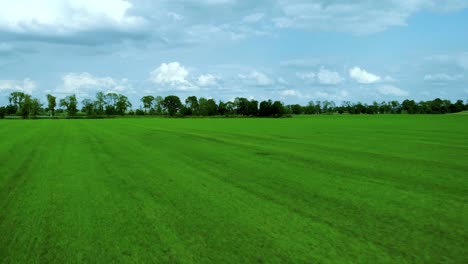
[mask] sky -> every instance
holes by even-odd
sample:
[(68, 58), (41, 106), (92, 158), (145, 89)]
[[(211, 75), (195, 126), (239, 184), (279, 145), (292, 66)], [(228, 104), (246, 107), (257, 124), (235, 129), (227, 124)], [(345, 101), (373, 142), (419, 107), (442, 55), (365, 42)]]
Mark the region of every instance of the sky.
[(0, 104), (6, 104), (9, 92), (18, 91), (29, 93), (45, 102), (45, 95), (50, 93), (60, 98), (76, 93), (79, 100), (93, 97), (97, 91), (114, 92), (127, 95), (136, 109), (141, 105), (140, 98), (145, 95), (164, 96), (174, 94), (184, 99), (190, 95), (227, 101), (239, 97), (259, 100), (274, 99), (288, 104), (322, 100), (365, 102), (412, 99), (416, 100), (449, 99), (468, 99), (468, 0), (353, 0), (154, 0), (0, 0)]

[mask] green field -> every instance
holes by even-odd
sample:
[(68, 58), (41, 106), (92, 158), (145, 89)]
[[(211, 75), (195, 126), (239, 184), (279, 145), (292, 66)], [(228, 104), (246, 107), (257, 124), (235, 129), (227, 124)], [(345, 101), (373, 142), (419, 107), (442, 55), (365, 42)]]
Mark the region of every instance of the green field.
[(425, 116), (385, 115), (381, 116), (321, 116), (280, 119), (163, 119), (49, 120), (4, 120), (0, 124), (0, 263), (383, 263), (468, 263), (468, 115)]

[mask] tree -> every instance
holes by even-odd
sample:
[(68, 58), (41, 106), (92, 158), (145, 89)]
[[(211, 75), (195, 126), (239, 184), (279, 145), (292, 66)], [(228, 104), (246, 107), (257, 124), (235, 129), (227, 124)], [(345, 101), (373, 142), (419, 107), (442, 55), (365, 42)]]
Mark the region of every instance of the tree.
[(199, 115), (199, 107), (200, 107), (196, 96), (190, 96), (185, 100), (186, 106), (187, 108), (191, 110), (191, 114), (194, 115)]
[(6, 106), (6, 114), (8, 115), (12, 115), (17, 113), (18, 112), (18, 108), (15, 106), (11, 104), (10, 104)]
[(77, 100), (76, 95), (70, 95), (72, 96), (68, 96), (63, 99), (60, 100), (60, 107), (62, 107), (66, 109), (67, 115), (72, 117), (77, 115)]
[(22, 101), (20, 104), (20, 113), (23, 119), (25, 119), (29, 117), (31, 109), (32, 103), (32, 99), (30, 95), (24, 94), (23, 93)]
[(463, 111), (464, 109), (464, 104), (462, 100), (457, 100), (455, 103), (450, 106), (450, 112), (454, 113)]
[(259, 109), (259, 105), (258, 101), (254, 100), (252, 100), (248, 103), (247, 108), (247, 114), (250, 116), (258, 116)]
[(208, 116), (212, 116), (216, 115), (218, 106), (217, 105), (214, 99), (208, 99), (206, 103), (206, 112)]
[(238, 98), (240, 97), (236, 98), (235, 97), (234, 104), (236, 108), (236, 111), (238, 115), (248, 115), (249, 101), (248, 99), (244, 98)]
[(266, 101), (262, 101), (260, 104), (259, 109), (259, 116), (262, 117), (267, 117), (271, 115), (272, 103), (272, 101), (270, 100)]
[(91, 116), (95, 114), (95, 103), (90, 99), (84, 99), (82, 102), (83, 107), (82, 108), (82, 112), (84, 112), (89, 116)]
[(218, 107), (217, 111), (219, 115), (226, 115), (228, 114), (227, 105), (227, 104), (222, 101), (219, 101)]
[(401, 106), (399, 102), (397, 101), (392, 101), (390, 102), (392, 113), (394, 114), (401, 113)]
[(216, 115), (217, 109), (218, 106), (217, 106), (216, 102), (212, 99), (208, 99), (208, 100), (204, 98), (200, 98), (199, 101), (199, 115), (206, 116), (212, 116)]
[(233, 102), (229, 101), (224, 105), (226, 106), (226, 110), (227, 114), (231, 115), (235, 114), (235, 106)]
[(118, 96), (118, 100), (116, 103), (116, 110), (119, 115), (124, 115), (127, 110), (127, 109), (132, 107), (132, 105), (127, 97), (123, 95), (119, 94)]
[(182, 105), (182, 104), (178, 96), (172, 95), (165, 97), (163, 102), (162, 103), (163, 108), (167, 111), (170, 116), (173, 116), (181, 109)]
[(140, 100), (143, 104), (143, 106), (146, 110), (147, 114), (149, 112), (153, 105), (154, 101), (155, 98), (153, 96), (149, 95), (150, 96), (143, 96)]
[(96, 95), (95, 108), (98, 115), (102, 115), (104, 114), (104, 110), (106, 102), (104, 93), (102, 92), (98, 92)]
[(415, 101), (413, 100), (404, 100), (401, 105), (402, 109), (407, 113), (410, 114), (414, 114), (417, 110), (417, 105)]
[(308, 105), (304, 107), (304, 113), (307, 114), (316, 114), (315, 109), (316, 111), (315, 105), (313, 101), (311, 101), (307, 104)]
[(284, 115), (285, 113), (285, 109), (283, 105), (280, 101), (275, 101), (272, 106), (271, 111), (271, 116), (278, 117), (280, 117)]
[(9, 97), (9, 101), (11, 105), (14, 105), (19, 111), (22, 106), (25, 100), (26, 94), (22, 92), (12, 92)]
[(161, 115), (163, 111), (163, 101), (164, 101), (163, 97), (159, 96), (157, 96), (154, 98), (154, 102), (155, 112), (156, 114)]
[(119, 99), (119, 95), (115, 93), (107, 93), (105, 96), (105, 100), (106, 104), (105, 109), (105, 113), (108, 115), (115, 115), (117, 112), (117, 103)]
[(291, 113), (291, 114), (298, 115), (302, 114), (303, 112), (303, 108), (302, 106), (298, 104), (293, 104), (295, 105), (289, 105), (288, 107)]
[(7, 115), (7, 111), (6, 107), (0, 107), (0, 119), (2, 119)]
[(36, 117), (39, 113), (41, 110), (42, 104), (41, 104), (39, 99), (36, 98), (32, 98), (30, 106), (30, 111), (29, 116), (32, 117)]
[(50, 116), (54, 116), (55, 114), (56, 101), (56, 97), (52, 96), (54, 95), (48, 94), (47, 95), (48, 106), (47, 110), (49, 111), (50, 115)]

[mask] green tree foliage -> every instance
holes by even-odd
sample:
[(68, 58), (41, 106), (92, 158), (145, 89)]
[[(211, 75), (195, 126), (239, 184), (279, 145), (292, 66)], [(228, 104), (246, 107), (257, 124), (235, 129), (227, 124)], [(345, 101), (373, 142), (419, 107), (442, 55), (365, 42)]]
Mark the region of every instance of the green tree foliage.
[(5, 107), (0, 107), (0, 119), (6, 118), (5, 117), (7, 114), (7, 108)]
[(48, 105), (47, 110), (50, 114), (50, 116), (54, 116), (55, 114), (56, 101), (56, 97), (50, 94), (47, 94), (47, 99)]
[(120, 94), (119, 93), (117, 102), (115, 104), (116, 113), (120, 115), (124, 115), (127, 110), (132, 107), (132, 105), (127, 97), (123, 95)]
[(218, 107), (216, 103), (213, 99), (210, 99), (200, 98), (198, 103), (199, 105), (199, 109), (198, 114), (204, 116), (213, 116), (217, 114), (217, 111)]
[(156, 96), (154, 99), (154, 104), (153, 102), (154, 108), (154, 113), (158, 115), (162, 115), (163, 113), (163, 104), (164, 98), (160, 96)]
[(86, 99), (82, 100), (82, 109), (81, 111), (85, 113), (89, 116), (91, 116), (96, 115), (96, 111), (95, 106), (96, 106), (95, 102), (94, 102), (90, 99)]
[(95, 106), (95, 110), (97, 115), (103, 115), (104, 113), (106, 102), (106, 98), (104, 93), (102, 92), (98, 92), (96, 95)]
[(170, 116), (173, 116), (178, 113), (178, 111), (182, 108), (182, 104), (178, 96), (172, 95), (165, 97), (163, 102), (162, 103), (162, 107), (167, 111)]
[(154, 102), (155, 97), (150, 95), (148, 96), (143, 96), (140, 100), (143, 104), (143, 106), (147, 113), (152, 109)]
[(186, 107), (189, 111), (188, 112), (192, 114), (190, 115), (200, 115), (199, 108), (200, 108), (198, 100), (196, 96), (190, 96), (185, 100), (186, 106)]
[(77, 109), (77, 99), (75, 95), (70, 95), (72, 96), (68, 96), (63, 99), (60, 100), (60, 107), (65, 108), (65, 112), (66, 111), (68, 116), (72, 117), (76, 116), (78, 110)]
[(18, 110), (16, 111), (20, 111), (25, 101), (26, 94), (22, 92), (12, 92), (8, 98), (11, 106), (12, 105)]
[(226, 115), (230, 114), (227, 108), (227, 104), (224, 102), (223, 101), (219, 101), (217, 112), (220, 115)]
[(269, 101), (263, 101), (260, 103), (259, 112), (259, 116), (262, 117), (279, 117), (283, 116), (286, 112), (286, 109), (283, 104), (279, 101), (272, 102), (272, 100), (267, 100)]
[(32, 117), (36, 117), (40, 113), (42, 105), (40, 102), (40, 100), (36, 98), (32, 98), (31, 100), (30, 107), (30, 111), (29, 116)]
[[(402, 102), (393, 101), (368, 104), (359, 102), (355, 103), (344, 101), (338, 106), (332, 101), (310, 101), (307, 105), (303, 106), (296, 104), (284, 106), (280, 101), (269, 100), (260, 102), (241, 97), (236, 98), (232, 101), (225, 102), (221, 101), (217, 104), (214, 99), (198, 98), (194, 96), (187, 97), (184, 106), (178, 96), (172, 95), (164, 98), (160, 96), (145, 96), (141, 98), (147, 114), (167, 114), (171, 116), (179, 114), (185, 116), (197, 115), (204, 116), (210, 116), (221, 115), (226, 116), (275, 117), (279, 117), (291, 114), (297, 115), (302, 114), (408, 114), (437, 114), (454, 113), (468, 110), (468, 101), (458, 100), (453, 103), (449, 100), (437, 98), (431, 101), (416, 101), (407, 99)], [(81, 103), (83, 112), (90, 116), (105, 115), (123, 115), (132, 113), (132, 115), (144, 115), (145, 111), (139, 109), (134, 112), (129, 98), (122, 94), (97, 92), (95, 100), (85, 98)], [(43, 110), (40, 101), (22, 92), (13, 92), (8, 96), (9, 104), (1, 108), (1, 119), (7, 115), (18, 115), (24, 118), (35, 117)], [(55, 109), (57, 103), (55, 96), (47, 94), (47, 110), (52, 117), (55, 113), (66, 113), (70, 116), (76, 116), (78, 103), (75, 94), (59, 100), (60, 109)]]
[(295, 115), (299, 115), (304, 113), (304, 110), (302, 106), (298, 104), (293, 104), (295, 105), (289, 105), (287, 108), (289, 109), (290, 113)]
[(22, 92), (12, 92), (9, 96), (9, 105), (5, 109), (5, 114), (18, 114), (25, 119), (30, 117), (34, 117), (38, 115), (41, 109), (41, 104), (39, 100), (29, 95)]

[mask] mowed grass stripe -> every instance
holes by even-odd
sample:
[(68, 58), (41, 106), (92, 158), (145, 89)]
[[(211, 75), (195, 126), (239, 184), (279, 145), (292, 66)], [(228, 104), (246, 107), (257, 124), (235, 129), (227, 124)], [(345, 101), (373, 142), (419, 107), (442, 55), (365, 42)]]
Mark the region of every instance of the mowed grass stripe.
[[(204, 156), (199, 156), (203, 153), (198, 152), (192, 156), (193, 155), (184, 155), (184, 153), (190, 153), (190, 151), (185, 151), (184, 147), (187, 146), (194, 148), (190, 150), (196, 151), (196, 149), (201, 149), (195, 144), (196, 142), (188, 141), (190, 142), (184, 142), (184, 146), (183, 146), (173, 145), (167, 147), (164, 145), (159, 144), (158, 148), (168, 152), (171, 148), (175, 150), (174, 155), (178, 156), (177, 160), (181, 163), (176, 167), (181, 169), (188, 164), (193, 164), (199, 160), (205, 161), (207, 165), (206, 170), (201, 170), (200, 176), (207, 175), (212, 175), (211, 171), (213, 171), (213, 162), (208, 162), (204, 158)], [(252, 193), (252, 190), (247, 189), (243, 186), (238, 186), (238, 184), (234, 187), (238, 193), (239, 189), (248, 191), (246, 193), (242, 193), (236, 200), (234, 196), (233, 198), (227, 201), (223, 201), (220, 205), (224, 205), (230, 201), (238, 201), (238, 199), (243, 199), (247, 196), (246, 204), (251, 203), (257, 198), (255, 197), (250, 197), (249, 193)], [(201, 184), (198, 182), (193, 182), (193, 178), (188, 182), (183, 182), (181, 188), (188, 188), (184, 186), (188, 186), (191, 188), (189, 190), (185, 190), (183, 195), (187, 197), (192, 190), (200, 190), (194, 185)], [(217, 172), (218, 176), (226, 172), (226, 167), (221, 167)], [(212, 188), (209, 193), (215, 192), (215, 190), (225, 185), (224, 183), (215, 187), (217, 188)], [(204, 194), (198, 198), (188, 199), (191, 200), (198, 201), (209, 194)], [(261, 200), (264, 205), (266, 199), (265, 195), (261, 195)], [(321, 235), (323, 236), (329, 236), (332, 234), (332, 230)], [(197, 175), (196, 170), (190, 169), (190, 174), (193, 175), (193, 174)], [(255, 223), (255, 228), (260, 228), (261, 224)], [(202, 221), (208, 221), (208, 219), (217, 219), (205, 217)], [(284, 223), (290, 224), (288, 219), (281, 221)], [(219, 156), (215, 153), (210, 153), (210, 156)], [(213, 202), (219, 201), (221, 197), (217, 197)], [(206, 184), (207, 179), (204, 178), (202, 182)], [(258, 189), (260, 186), (253, 186), (253, 189)], [(204, 211), (196, 210), (195, 213), (199, 213)], [(254, 192), (254, 196), (258, 196), (258, 192)], [(289, 230), (287, 235), (289, 238), (291, 230)], [(213, 204), (207, 209), (212, 210)], [(282, 213), (276, 215), (285, 215), (284, 210)], [(215, 245), (219, 243), (218, 241), (213, 241)], [(324, 252), (328, 252), (326, 248), (323, 248)], [(227, 232), (227, 230), (222, 228), (223, 232)], [(295, 212), (290, 212), (286, 214), (292, 214)], [(252, 164), (253, 167), (259, 164)], [(186, 223), (180, 226), (184, 226), (188, 224)], [(273, 252), (279, 251), (277, 248)], [(201, 181), (201, 179), (197, 179), (197, 181)], [(283, 228), (280, 230), (288, 230)], [(176, 141), (168, 141), (171, 142), (178, 142)], [(330, 228), (328, 227), (320, 227), (323, 228)], [(249, 247), (253, 246), (250, 243)], [(202, 164), (198, 162), (197, 165)], [(283, 208), (288, 210), (290, 208)], [(167, 135), (163, 136), (167, 138)], [(192, 157), (198, 157), (195, 159)], [(282, 204), (281, 207), (285, 207)], [(248, 231), (247, 234), (251, 234)], [(150, 142), (149, 140), (145, 142)], [(254, 232), (255, 234), (259, 232)], [(204, 210), (207, 210), (205, 207)], [(187, 211), (188, 209), (183, 210)], [(258, 210), (256, 209), (254, 212)], [(290, 227), (287, 229), (291, 229)], [(177, 135), (174, 136), (178, 137)], [(157, 137), (157, 135), (154, 136)], [(271, 211), (271, 209), (268, 210)], [(304, 254), (304, 252), (301, 253)]]
[[(19, 183), (0, 214), (0, 232), (8, 235), (0, 240), (0, 256), (8, 262), (93, 262), (166, 262), (273, 262), (376, 263), (417, 263), (434, 262), (463, 263), (466, 259), (467, 188), (465, 172), (468, 168), (463, 162), (453, 162), (452, 157), (467, 158), (464, 147), (452, 148), (448, 145), (467, 146), (466, 129), (459, 119), (402, 118), (390, 116), (382, 119), (356, 117), (324, 118), (320, 117), (285, 119), (187, 119), (52, 120), (46, 121), (18, 122), (7, 128), (0, 125), (0, 131), (19, 135), (7, 143), (1, 142), (1, 157), (20, 163), (23, 156), (31, 156), (29, 150), (21, 146), (23, 137), (38, 142), (30, 169), (23, 173), (28, 182)], [(424, 142), (412, 142), (411, 138), (418, 139), (417, 131), (422, 131), (424, 141), (444, 146), (440, 148), (420, 147)], [(454, 128), (460, 132), (448, 140), (434, 136)], [(9, 179), (16, 170), (15, 166), (3, 166), (0, 170)], [(392, 129), (395, 125), (401, 129), (399, 136), (392, 137)], [(378, 134), (388, 130), (386, 136), (376, 136), (375, 125), (380, 126)], [(1, 179), (0, 187), (4, 196), (5, 185), (12, 185)], [(424, 126), (438, 133), (424, 133)], [(433, 127), (443, 121), (443, 129)], [(394, 139), (397, 143), (389, 144), (389, 139)], [(17, 155), (8, 155), (13, 150)], [(374, 146), (367, 150), (363, 146)]]
[[(208, 155), (208, 157), (216, 157), (220, 155), (218, 155)], [(293, 177), (289, 176), (288, 175), (288, 180), (291, 181)], [(211, 147), (204, 148), (200, 147), (199, 149), (211, 149)], [(376, 193), (380, 195), (381, 195), (380, 189), (379, 191), (378, 189)], [(379, 199), (378, 195), (377, 195), (376, 199)], [(269, 182), (273, 181), (270, 178)], [(394, 217), (391, 215), (389, 217), (390, 220), (390, 217)], [(346, 201), (346, 199), (348, 197), (344, 197)], [(258, 186), (255, 188), (258, 189)], [(284, 188), (284, 186), (280, 187), (283, 188)], [(217, 140), (218, 142), (221, 140)], [(395, 195), (395, 193), (392, 194)], [(408, 196), (407, 193), (406, 196)], [(258, 177), (258, 172), (257, 175)], [(372, 185), (371, 188), (373, 187)], [(279, 191), (281, 190), (276, 190)], [(202, 160), (204, 160), (203, 158)], [(293, 158), (292, 160), (294, 160)], [(398, 209), (397, 207), (396, 209)]]

